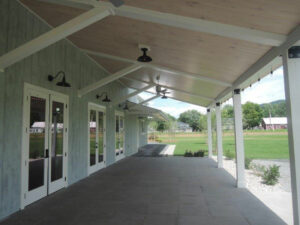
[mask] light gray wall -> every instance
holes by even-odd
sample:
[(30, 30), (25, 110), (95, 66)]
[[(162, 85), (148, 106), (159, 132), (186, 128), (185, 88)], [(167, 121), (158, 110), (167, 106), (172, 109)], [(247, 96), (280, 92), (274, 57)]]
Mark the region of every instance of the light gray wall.
[[(106, 76), (106, 72), (100, 68), (97, 64), (66, 40), (62, 40), (27, 58), (15, 64), (7, 69), (4, 74), (0, 74), (0, 178), (0, 219), (5, 217), (19, 209), (20, 205), (21, 183), (21, 151), (23, 100), (24, 82), (25, 82), (59, 92), (63, 93), (69, 96), (69, 124), (68, 183), (72, 184), (87, 176), (87, 149), (88, 137), (87, 130), (88, 108), (88, 102), (100, 103), (96, 100), (95, 95), (103, 91), (107, 91), (109, 96), (113, 100), (129, 92), (127, 88), (122, 87), (119, 83), (113, 83), (105, 87), (91, 93), (81, 98), (77, 98), (77, 90)], [(0, 55), (13, 49), (41, 34), (49, 30), (49, 27), (38, 18), (33, 15), (14, 0), (0, 0), (0, 13), (1, 17), (0, 22)], [(115, 127), (114, 108), (107, 107), (107, 165), (112, 164), (115, 160)], [(132, 117), (126, 118), (126, 122), (125, 133), (128, 137), (127, 142), (129, 150), (128, 154), (138, 151), (135, 144), (137, 136), (136, 118)], [(55, 74), (61, 70), (65, 71), (67, 77), (67, 81), (71, 83), (72, 88), (64, 88), (56, 86), (54, 82), (50, 84), (47, 80), (47, 74)], [(127, 132), (127, 126), (130, 132)]]

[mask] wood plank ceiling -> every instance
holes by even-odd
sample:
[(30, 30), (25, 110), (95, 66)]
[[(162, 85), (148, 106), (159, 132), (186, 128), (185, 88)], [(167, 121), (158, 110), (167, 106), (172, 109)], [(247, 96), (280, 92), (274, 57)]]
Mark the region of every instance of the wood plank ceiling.
[[(272, 47), (234, 39), (147, 22), (116, 16), (110, 16), (72, 35), (68, 39), (80, 48), (134, 60), (141, 54), (138, 48), (138, 44), (145, 44), (151, 47), (149, 54), (153, 59), (153, 63), (176, 70), (200, 75), (226, 82), (232, 83), (247, 69)], [(191, 17), (203, 19), (286, 35), (300, 22), (300, 0), (267, 0), (263, 1), (257, 0), (250, 1), (246, 0), (208, 0), (153, 0), (149, 1), (131, 0), (125, 0), (125, 4), (132, 6)], [(143, 69), (127, 76), (138, 81), (134, 82), (126, 79), (121, 80), (135, 89), (145, 86), (142, 82), (154, 82), (157, 75), (161, 76), (160, 84), (174, 88), (170, 95), (177, 99), (204, 106), (209, 105), (211, 101), (196, 96), (203, 96), (209, 98), (216, 98), (226, 87), (165, 72), (161, 72), (151, 69)], [(83, 10), (31, 0), (23, 0), (21, 1), (51, 25), (55, 27), (81, 14)], [(130, 64), (115, 60), (105, 59), (98, 56), (91, 56), (112, 74)], [(191, 91), (192, 95), (184, 94)]]

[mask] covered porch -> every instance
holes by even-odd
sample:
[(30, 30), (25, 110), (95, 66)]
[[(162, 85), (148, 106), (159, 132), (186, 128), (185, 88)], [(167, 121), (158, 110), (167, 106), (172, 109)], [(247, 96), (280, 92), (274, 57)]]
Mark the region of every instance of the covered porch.
[(164, 224), (173, 225), (215, 225), (219, 224), (226, 225), (280, 225), (284, 223), (281, 219), (246, 189), (237, 189), (233, 177), (223, 169), (218, 169), (216, 163), (210, 158), (158, 157), (147, 157), (131, 156), (73, 185), (31, 205), (7, 219), (2, 225), (14, 225), (18, 224), (27, 225), (53, 225), (101, 224), (110, 225), (160, 225)]
[[(286, 95), (293, 203), (294, 225), (300, 225), (300, 122), (299, 118), (300, 80), (300, 2), (293, 0), (283, 1), (279, 0), (249, 1), (163, 0), (140, 1), (134, 0), (112, 0), (108, 1), (84, 0), (0, 0), (0, 191), (0, 219), (5, 224), (119, 224), (273, 224), (283, 224), (281, 220), (245, 189), (245, 163), (241, 100), (242, 91), (280, 66), (284, 67), (285, 91)], [(167, 119), (163, 112), (149, 107), (145, 104), (157, 98), (169, 98), (205, 107), (207, 112), (208, 159), (190, 159), (166, 157), (134, 157), (140, 147), (147, 144), (147, 124), (149, 116)], [(228, 98), (233, 98), (237, 180), (233, 178), (223, 170), (222, 105)], [(217, 150), (217, 164), (212, 159), (212, 111), (216, 112)], [(148, 99), (142, 99), (137, 95), (146, 91), (154, 96)]]

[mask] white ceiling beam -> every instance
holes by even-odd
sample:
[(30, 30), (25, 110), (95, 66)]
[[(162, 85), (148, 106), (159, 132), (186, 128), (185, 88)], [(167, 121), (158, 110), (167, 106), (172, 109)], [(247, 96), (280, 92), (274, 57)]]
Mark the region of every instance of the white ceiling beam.
[(243, 73), (238, 79), (234, 82), (232, 87), (226, 89), (221, 93), (219, 94), (215, 100), (215, 102), (221, 101), (225, 96), (231, 93), (234, 89), (242, 87), (240, 86), (249, 79), (256, 73), (263, 69), (267, 64), (271, 63), (274, 59), (282, 54), (288, 49), (293, 46), (296, 42), (300, 40), (300, 25), (298, 25), (288, 36), (286, 40), (283, 44), (278, 47), (274, 47), (272, 48), (264, 55)]
[(146, 86), (146, 87), (139, 89), (135, 91), (134, 91), (126, 96), (120, 98), (118, 101), (114, 102), (114, 105), (118, 105), (123, 102), (130, 98), (139, 94), (142, 92), (146, 91), (154, 86), (155, 85), (150, 85), (152, 84)]
[[(193, 102), (188, 100), (184, 100), (179, 98), (176, 98), (172, 96), (168, 96), (168, 98), (183, 102), (189, 103), (195, 105), (203, 107), (206, 107), (210, 105), (213, 101), (209, 101), (211, 102), (208, 104), (202, 105), (198, 103)], [(149, 90), (145, 91), (145, 92), (155, 95), (156, 95), (156, 92), (155, 92)], [(128, 88), (135, 89), (137, 90), (135, 87), (129, 86), (125, 84), (127, 87)]]
[[(262, 31), (249, 28), (241, 27), (207, 20), (188, 17), (178, 15), (174, 14), (166, 13), (145, 9), (124, 5), (116, 9), (116, 15), (138, 20), (140, 20), (148, 22), (161, 24), (178, 28), (200, 32), (207, 33), (224, 37), (247, 41), (254, 43), (272, 46), (279, 46), (285, 41), (286, 37), (285, 35)], [(104, 5), (107, 6), (111, 6), (111, 3), (99, 1), (73, 0), (62, 0), (58, 2), (57, 0), (41, 0), (43, 1), (54, 2), (58, 4), (68, 5), (72, 7), (83, 8), (91, 7), (96, 7)], [(83, 4), (86, 6), (81, 6)]]
[(109, 6), (104, 6), (102, 7), (94, 8), (55, 28), (54, 28), (47, 32), (32, 40), (9, 52), (0, 57), (0, 70), (3, 70), (13, 64), (35, 53), (64, 38), (102, 19), (108, 16), (113, 14), (113, 8)]
[[(159, 84), (159, 86), (160, 86), (169, 90), (171, 90), (181, 93), (186, 94), (190, 96), (193, 96), (198, 98), (202, 98), (203, 100), (212, 101), (215, 99), (213, 98), (211, 98), (204, 96), (196, 94), (186, 91), (182, 90), (172, 87), (164, 85)], [(158, 84), (155, 84), (155, 83), (142, 80), (137, 79), (135, 78), (123, 77), (123, 79), (127, 79), (127, 80), (140, 82), (155, 86)]]
[(153, 100), (162, 96), (159, 95), (156, 95), (154, 96), (139, 103), (135, 106), (131, 108), (134, 108), (139, 105), (144, 105), (144, 104)]
[(233, 86), (230, 83), (211, 78), (197, 74), (192, 73), (188, 73), (176, 70), (161, 66), (153, 64), (154, 63), (140, 63), (134, 60), (129, 59), (116, 56), (114, 56), (107, 54), (93, 51), (85, 49), (80, 49), (83, 51), (88, 54), (100, 57), (124, 62), (133, 64), (137, 64), (141, 65), (146, 68), (149, 68), (179, 76), (195, 79), (205, 82), (215, 84), (221, 86), (229, 87)]
[(91, 84), (79, 90), (78, 91), (78, 96), (81, 97), (86, 94), (92, 91), (108, 84), (114, 81), (119, 79), (124, 76), (141, 68), (143, 66), (139, 65), (132, 65), (115, 73), (104, 78), (97, 82)]

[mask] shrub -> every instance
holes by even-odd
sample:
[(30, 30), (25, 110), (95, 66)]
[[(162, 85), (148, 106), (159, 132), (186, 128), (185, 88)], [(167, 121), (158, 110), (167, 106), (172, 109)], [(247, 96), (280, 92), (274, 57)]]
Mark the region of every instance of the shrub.
[(225, 149), (224, 155), (225, 155), (227, 160), (231, 160), (234, 159), (234, 155), (235, 157), (234, 153), (227, 149), (226, 151)]
[(193, 157), (193, 153), (190, 151), (186, 150), (184, 156), (185, 157)]
[(196, 152), (194, 152), (194, 157), (204, 157), (205, 151), (204, 150), (200, 150)]
[(253, 160), (249, 158), (245, 158), (245, 167), (246, 169), (250, 169), (250, 165), (252, 161)]
[(264, 183), (268, 185), (274, 185), (279, 182), (278, 181), (278, 180), (280, 176), (279, 167), (281, 166), (273, 165), (271, 166), (269, 166), (268, 169), (265, 170), (262, 178), (263, 178)]

